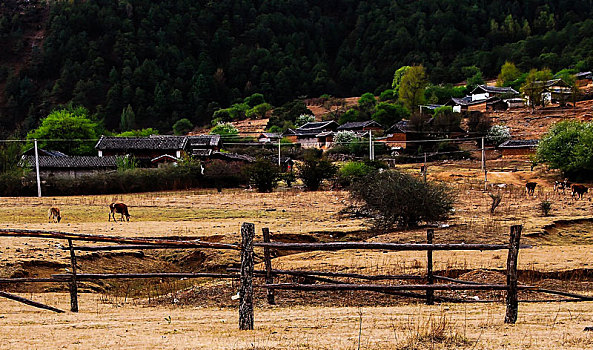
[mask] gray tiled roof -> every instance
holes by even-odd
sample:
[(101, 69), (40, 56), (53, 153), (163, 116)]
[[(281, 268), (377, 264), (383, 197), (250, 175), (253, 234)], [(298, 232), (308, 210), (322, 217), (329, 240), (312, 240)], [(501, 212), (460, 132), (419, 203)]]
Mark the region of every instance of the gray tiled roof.
[(381, 125), (375, 121), (373, 120), (367, 120), (369, 121), (357, 122), (348, 122), (338, 127), (338, 130), (347, 130), (358, 129), (371, 126), (377, 127), (381, 127)]
[(484, 85), (479, 85), (470, 93), (474, 94), (477, 90), (481, 90), (485, 91), (489, 93), (502, 94), (518, 94), (518, 91), (517, 91), (510, 87), (500, 87)]
[(221, 138), (220, 135), (214, 134), (216, 135), (199, 135), (187, 136), (187, 141), (190, 147), (202, 146), (211, 147), (215, 147), (219, 146)]
[(503, 143), (499, 145), (499, 148), (533, 148), (538, 146), (539, 140), (508, 140)]
[(110, 137), (102, 136), (94, 148), (101, 150), (176, 150), (183, 149), (185, 146), (188, 138), (184, 136), (161, 136), (139, 137)]
[[(117, 166), (115, 156), (104, 157), (92, 156), (64, 156), (60, 157), (46, 156), (39, 156), (39, 164), (40, 168), (116, 168)], [(22, 167), (35, 167), (35, 156), (23, 156), (19, 164)]]

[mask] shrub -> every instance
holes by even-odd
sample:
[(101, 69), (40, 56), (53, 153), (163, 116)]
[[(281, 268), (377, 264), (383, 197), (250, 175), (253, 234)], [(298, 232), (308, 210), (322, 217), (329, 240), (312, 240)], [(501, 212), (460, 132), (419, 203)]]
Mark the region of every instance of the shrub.
[(307, 190), (315, 191), (318, 190), (323, 180), (332, 178), (338, 169), (330, 162), (331, 161), (309, 157), (298, 167), (298, 175), (302, 180)]
[(511, 138), (510, 130), (507, 126), (501, 125), (494, 125), (489, 129), (487, 134), (486, 137), (487, 141), (497, 145), (497, 146)]
[(117, 171), (122, 172), (128, 170), (136, 169), (138, 167), (138, 163), (135, 157), (127, 155), (123, 156), (117, 156), (116, 159)]
[(550, 201), (544, 200), (540, 202), (538, 207), (541, 211), (543, 216), (548, 216), (550, 211), (551, 211), (552, 204)]
[(215, 126), (215, 127), (211, 129), (210, 134), (217, 134), (223, 136), (237, 136), (238, 134), (238, 129), (231, 123), (220, 123)]
[(353, 184), (349, 190), (352, 198), (360, 209), (369, 213), (373, 216), (375, 225), (381, 228), (390, 228), (395, 225), (403, 227), (416, 226), (421, 222), (432, 222), (446, 219), (453, 207), (454, 199), (452, 191), (444, 185), (431, 182), (424, 182), (417, 177), (394, 170), (379, 172), (373, 172)]
[(253, 164), (248, 167), (248, 172), (251, 183), (257, 188), (259, 192), (270, 192), (277, 187), (277, 182), (280, 176), (278, 166), (273, 164), (268, 160), (261, 158)]
[(175, 134), (176, 135), (182, 135), (186, 134), (193, 129), (193, 125), (190, 120), (186, 118), (183, 118), (174, 123), (172, 127)]
[(338, 131), (335, 135), (333, 140), (333, 144), (336, 145), (343, 145), (348, 144), (354, 141), (359, 141), (359, 138), (355, 132), (347, 130), (343, 131)]
[(362, 178), (367, 175), (376, 169), (362, 162), (351, 161), (346, 163), (338, 170), (337, 177), (338, 184), (343, 187), (349, 186), (358, 179)]
[(296, 119), (295, 124), (296, 127), (300, 127), (304, 125), (309, 122), (314, 122), (315, 120), (315, 119), (314, 115), (306, 114), (302, 114)]

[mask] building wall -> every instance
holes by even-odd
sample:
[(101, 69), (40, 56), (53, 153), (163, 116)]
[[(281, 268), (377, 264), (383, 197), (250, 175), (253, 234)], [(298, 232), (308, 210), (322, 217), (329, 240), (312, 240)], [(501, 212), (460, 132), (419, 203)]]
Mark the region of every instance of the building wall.
[(486, 107), (487, 103), (485, 102), (477, 104), (468, 106), (467, 110), (470, 111), (482, 111), (482, 112), (486, 111)]
[(475, 94), (472, 95), (472, 101), (480, 100), (489, 98), (490, 96), (490, 94), (486, 92), (483, 93)]
[(46, 179), (50, 177), (74, 178), (78, 178), (86, 176), (93, 175), (103, 172), (111, 171), (116, 170), (104, 169), (45, 169), (40, 169), (40, 175), (42, 180)]
[(508, 157), (528, 157), (536, 153), (536, 149), (534, 148), (504, 148), (500, 151), (502, 152), (502, 156), (503, 158)]
[(407, 135), (403, 133), (396, 133), (391, 135), (380, 141), (378, 142), (383, 142), (389, 147), (400, 147), (404, 149), (406, 148), (407, 144), (405, 141), (407, 141)]

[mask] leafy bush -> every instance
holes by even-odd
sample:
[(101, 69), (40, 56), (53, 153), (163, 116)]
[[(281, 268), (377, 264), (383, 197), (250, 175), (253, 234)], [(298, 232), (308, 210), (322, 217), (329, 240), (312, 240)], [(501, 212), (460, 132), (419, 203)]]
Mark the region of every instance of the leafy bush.
[(159, 135), (159, 131), (155, 129), (151, 128), (146, 128), (144, 129), (138, 130), (134, 130), (126, 131), (116, 135), (116, 136), (121, 137), (147, 137), (151, 135)]
[(345, 187), (349, 186), (355, 181), (367, 175), (376, 169), (364, 163), (364, 162), (351, 161), (346, 163), (338, 170), (337, 177), (337, 181), (340, 186)]
[(570, 177), (588, 175), (593, 171), (593, 123), (590, 122), (586, 123), (575, 121), (564, 121), (554, 125), (541, 139), (538, 146), (537, 153), (537, 157), (538, 161), (547, 163), (550, 168), (558, 169), (562, 171)]
[(120, 173), (121, 172), (138, 168), (138, 163), (135, 157), (127, 155), (123, 156), (120, 156), (116, 157), (116, 161), (117, 169)]
[(277, 182), (280, 176), (279, 170), (277, 165), (272, 164), (269, 160), (260, 158), (253, 164), (248, 167), (248, 172), (251, 183), (257, 188), (259, 192), (270, 192), (277, 186)]
[(317, 159), (309, 156), (298, 168), (298, 176), (303, 182), (307, 190), (314, 191), (318, 190), (323, 180), (332, 178), (336, 174), (337, 168), (330, 161), (322, 159)]
[(487, 141), (496, 145), (499, 145), (504, 142), (510, 139), (511, 137), (510, 130), (507, 126), (501, 125), (493, 125), (488, 131), (486, 138)]
[(349, 190), (352, 198), (360, 209), (369, 213), (373, 216), (375, 225), (382, 228), (390, 228), (395, 225), (403, 227), (416, 226), (421, 222), (433, 222), (446, 219), (453, 207), (454, 196), (451, 190), (445, 185), (432, 182), (424, 182), (420, 179), (411, 175), (393, 170), (380, 172), (373, 172), (353, 184)]
[(396, 100), (397, 98), (397, 97), (393, 89), (389, 89), (382, 91), (379, 97), (379, 101), (383, 102), (387, 101)]
[(190, 120), (186, 118), (183, 118), (174, 123), (172, 127), (175, 134), (176, 135), (182, 135), (186, 134), (193, 129), (193, 125)]
[(348, 144), (354, 141), (358, 141), (360, 139), (359, 138), (355, 132), (347, 130), (343, 131), (338, 131), (335, 135), (333, 141), (334, 145)]
[(390, 127), (401, 120), (410, 117), (410, 112), (406, 108), (399, 104), (394, 104), (383, 102), (377, 104), (375, 113), (374, 113), (371, 118), (386, 128)]
[(360, 116), (360, 112), (358, 110), (354, 109), (350, 109), (347, 111), (339, 117), (338, 123), (340, 124), (344, 124), (348, 122), (352, 122), (359, 121)]
[(552, 204), (550, 201), (544, 200), (540, 202), (538, 207), (541, 211), (543, 216), (548, 216), (550, 211), (551, 211)]
[(220, 123), (215, 126), (215, 127), (211, 129), (210, 134), (217, 134), (223, 136), (234, 136), (238, 135), (238, 129), (231, 123)]
[(314, 115), (306, 114), (302, 114), (296, 119), (295, 124), (296, 127), (300, 127), (306, 124), (306, 123), (315, 121), (315, 117)]

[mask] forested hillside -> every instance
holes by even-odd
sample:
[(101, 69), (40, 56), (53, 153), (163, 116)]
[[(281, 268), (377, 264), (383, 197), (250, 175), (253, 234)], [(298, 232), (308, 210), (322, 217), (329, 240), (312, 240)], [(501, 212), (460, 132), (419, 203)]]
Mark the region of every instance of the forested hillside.
[[(68, 103), (85, 106), (111, 130), (118, 130), (123, 109), (130, 105), (136, 117), (136, 127), (155, 127), (165, 133), (179, 118), (188, 118), (195, 124), (207, 124), (215, 110), (256, 92), (263, 93), (268, 102), (278, 105), (301, 96), (315, 97), (323, 94), (349, 96), (381, 91), (390, 86), (395, 69), (405, 64), (423, 64), (432, 83), (455, 82), (465, 79), (462, 67), (475, 65), (488, 77), (494, 77), (506, 59), (523, 69), (547, 67), (555, 71), (569, 66), (581, 70), (593, 68), (593, 0), (536, 0), (516, 1), (494, 0), (377, 0), (373, 1), (343, 0), (231, 0), (209, 1), (183, 0), (115, 0), (71, 1), (5, 0), (0, 5), (0, 61), (0, 132), (5, 135), (29, 130), (56, 105)], [(44, 34), (43, 44), (38, 48), (28, 35), (36, 29)], [(48, 11), (44, 18), (39, 11)]]

